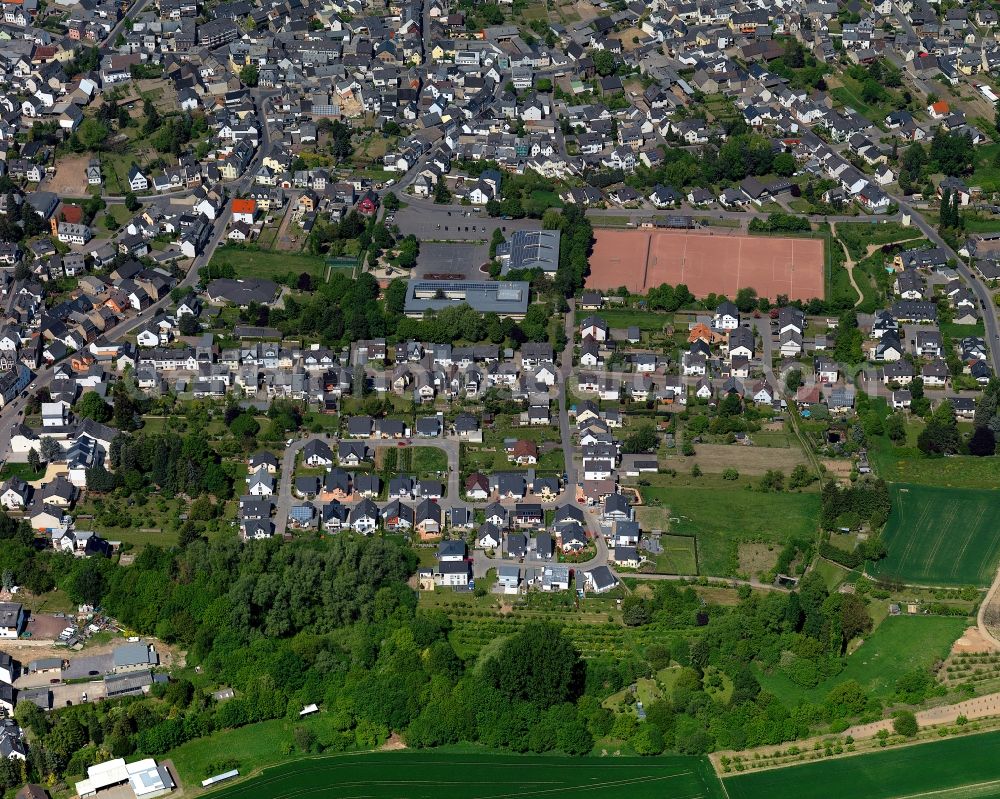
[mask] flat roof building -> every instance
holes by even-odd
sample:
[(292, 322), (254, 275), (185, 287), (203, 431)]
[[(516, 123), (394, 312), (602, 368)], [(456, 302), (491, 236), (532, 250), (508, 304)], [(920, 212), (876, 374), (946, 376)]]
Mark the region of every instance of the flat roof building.
[(118, 673), (140, 669), (146, 669), (158, 665), (158, 657), (152, 645), (142, 642), (132, 642), (116, 647), (113, 651), (113, 670)]
[(88, 778), (76, 783), (76, 792), (80, 798), (94, 796), (100, 791), (117, 786), (127, 785), (138, 799), (152, 799), (172, 791), (175, 787), (173, 779), (166, 767), (157, 765), (155, 759), (143, 759), (127, 765), (124, 759), (120, 758), (93, 765), (88, 768)]
[(521, 318), (525, 316), (529, 301), (529, 283), (525, 281), (492, 282), (413, 280), (408, 282), (404, 310), (407, 316), (420, 317), (427, 311), (436, 311), (466, 303), (474, 310), (481, 313), (496, 313), (502, 317)]
[(122, 696), (137, 695), (145, 693), (153, 682), (152, 672), (148, 670), (105, 676), (104, 681), (106, 698), (114, 698)]
[(498, 246), (497, 253), (501, 262), (501, 273), (505, 274), (511, 270), (540, 269), (546, 273), (555, 273), (559, 267), (561, 233), (557, 230), (515, 231), (509, 240)]

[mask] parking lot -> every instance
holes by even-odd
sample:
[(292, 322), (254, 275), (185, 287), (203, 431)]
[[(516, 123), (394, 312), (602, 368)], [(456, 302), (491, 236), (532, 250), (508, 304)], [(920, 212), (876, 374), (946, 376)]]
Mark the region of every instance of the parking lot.
[(55, 640), (66, 627), (72, 623), (64, 616), (58, 616), (51, 614), (30, 614), (25, 627), (25, 633), (30, 633), (29, 638)]
[[(51, 686), (53, 708), (65, 707), (70, 704), (77, 705), (85, 702), (93, 702), (105, 698), (106, 693), (103, 681), (99, 680), (87, 683), (64, 684)], [(87, 700), (82, 699), (83, 694), (87, 694)]]
[(100, 676), (112, 673), (113, 669), (113, 657), (112, 653), (73, 657), (70, 661), (70, 665), (63, 669), (62, 675), (65, 680), (70, 680)]
[(477, 280), (488, 279), (488, 275), (480, 271), (480, 266), (487, 262), (489, 253), (488, 245), (456, 242), (445, 243), (425, 242), (421, 244), (416, 269), (417, 276), (422, 277), (428, 274), (462, 275), (453, 279)]
[(489, 242), (496, 227), (504, 228), (507, 234), (515, 230), (534, 230), (542, 227), (539, 219), (506, 220), (487, 216), (482, 209), (470, 208), (457, 208), (453, 206), (438, 206), (425, 202), (415, 202), (395, 213), (395, 222), (403, 235), (413, 234), (422, 242), (433, 240), (443, 240), (466, 241), (477, 240)]

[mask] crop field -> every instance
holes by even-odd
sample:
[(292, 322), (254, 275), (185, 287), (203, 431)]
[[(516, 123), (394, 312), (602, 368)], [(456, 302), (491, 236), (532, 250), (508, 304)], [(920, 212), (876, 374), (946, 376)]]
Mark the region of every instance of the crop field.
[(927, 458), (915, 448), (915, 437), (913, 446), (897, 447), (880, 440), (875, 441), (868, 453), (879, 476), (889, 482), (912, 483), (955, 488), (996, 488), (1000, 483), (1000, 459), (961, 455), (945, 458)]
[(820, 703), (833, 687), (848, 680), (856, 680), (869, 695), (888, 700), (895, 692), (895, 684), (900, 676), (917, 669), (930, 669), (935, 662), (945, 658), (954, 642), (969, 624), (969, 619), (960, 617), (911, 616), (896, 616), (885, 619), (855, 652), (850, 654), (841, 673), (826, 679), (813, 688), (803, 688), (781, 672), (757, 675), (763, 687), (780, 698), (781, 702), (791, 708), (803, 700)]
[(874, 799), (995, 799), (1000, 796), (1000, 732), (953, 738), (862, 755), (834, 759), (726, 778), (723, 783), (730, 799), (840, 799), (847, 796)]
[(947, 488), (907, 484), (892, 484), (891, 489), (892, 508), (883, 536), (889, 555), (873, 566), (873, 573), (882, 579), (909, 583), (935, 585), (987, 585), (992, 581), (1000, 553), (1000, 537), (996, 536), (995, 521), (1000, 511), (1000, 495), (997, 491)]
[(302, 760), (268, 769), (259, 776), (211, 794), (219, 799), (283, 799), (311, 794), (351, 799), (504, 799), (533, 796), (572, 797), (581, 792), (590, 799), (609, 799), (626, 795), (638, 799), (715, 799), (723, 796), (721, 786), (706, 759), (691, 757), (589, 759), (554, 757), (522, 757), (489, 753), (453, 753), (437, 751), (424, 753), (404, 752), (337, 756)]

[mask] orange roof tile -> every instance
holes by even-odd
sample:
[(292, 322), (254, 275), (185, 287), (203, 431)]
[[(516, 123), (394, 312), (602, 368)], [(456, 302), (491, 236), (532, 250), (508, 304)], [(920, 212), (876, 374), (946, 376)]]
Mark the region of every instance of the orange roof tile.
[(256, 209), (256, 201), (252, 199), (239, 199), (237, 198), (232, 200), (232, 213), (246, 213), (253, 214)]

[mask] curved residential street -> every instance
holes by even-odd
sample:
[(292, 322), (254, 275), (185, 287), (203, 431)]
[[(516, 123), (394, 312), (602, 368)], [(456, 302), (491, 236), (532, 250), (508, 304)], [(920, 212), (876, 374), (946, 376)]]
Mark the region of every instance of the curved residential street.
[[(292, 492), (296, 462), (303, 448), (311, 441), (322, 441), (335, 448), (340, 439), (324, 434), (310, 434), (293, 440), (283, 453), (274, 501), (276, 516), (274, 520), (276, 534), (281, 535), (286, 532), (289, 512), (298, 500)], [(444, 452), (448, 459), (447, 490), (439, 504), (446, 515), (452, 507), (464, 507), (472, 510), (486, 507), (491, 501), (474, 502), (461, 499), (459, 456), (461, 443), (459, 439), (445, 436), (440, 438), (406, 438), (406, 446), (430, 447)], [(592, 534), (595, 547), (595, 556), (589, 560), (569, 565), (589, 569), (609, 564), (609, 552), (597, 514), (589, 507), (580, 506), (586, 517), (586, 529)], [(474, 577), (484, 577), (488, 571), (502, 565), (539, 566), (552, 561), (533, 560), (531, 554), (524, 560), (488, 556), (485, 550), (475, 549), (473, 553)], [(521, 501), (540, 504), (547, 511), (568, 503), (575, 503), (575, 469), (570, 456), (566, 465), (567, 473), (573, 476), (560, 496), (554, 500), (544, 500), (528, 495)], [(365, 444), (370, 448), (399, 446), (399, 441), (374, 437), (362, 439), (342, 439)], [(567, 415), (563, 415), (563, 433), (565, 440), (572, 443)], [(501, 500), (503, 507), (512, 508), (518, 500)], [(344, 504), (350, 506), (361, 500), (348, 500)], [(572, 446), (564, 446), (564, 451), (572, 453)], [(657, 575), (634, 575), (644, 579)], [(389, 503), (383, 501), (375, 503), (382, 507)], [(569, 344), (569, 358), (572, 354), (572, 344)], [(560, 393), (565, 403), (565, 391)]]

